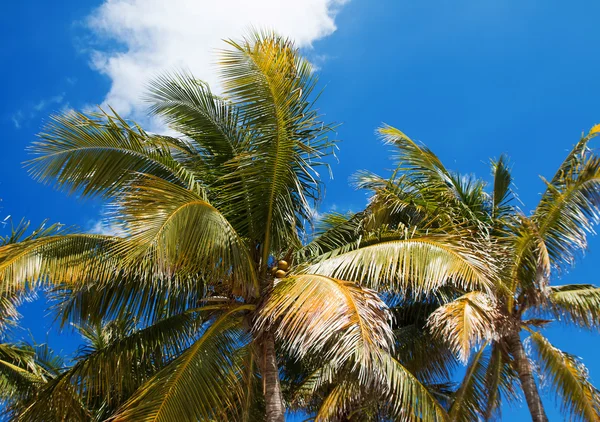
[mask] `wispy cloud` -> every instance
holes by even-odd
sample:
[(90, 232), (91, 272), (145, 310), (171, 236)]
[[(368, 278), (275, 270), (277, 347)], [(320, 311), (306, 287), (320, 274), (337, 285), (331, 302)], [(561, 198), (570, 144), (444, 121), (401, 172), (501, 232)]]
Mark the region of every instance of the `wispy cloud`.
[(232, 0), (172, 0), (168, 3), (161, 0), (106, 0), (89, 18), (88, 25), (97, 37), (96, 41), (108, 41), (115, 48), (105, 48), (94, 51), (91, 58), (93, 68), (109, 77), (113, 83), (104, 100), (121, 113), (132, 116), (143, 115), (144, 107), (140, 100), (148, 80), (165, 71), (186, 68), (216, 88), (215, 51), (225, 47), (223, 39), (238, 38), (251, 27), (272, 29), (295, 40), (299, 46), (310, 47), (314, 41), (329, 35), (336, 30), (335, 15), (347, 0)]
[(63, 93), (44, 99), (41, 100), (34, 105), (33, 108), (36, 112), (39, 112), (54, 104), (60, 104), (63, 102), (65, 95), (64, 91)]
[(62, 93), (46, 98), (40, 100), (32, 104), (31, 103), (27, 106), (19, 109), (10, 116), (10, 119), (16, 129), (20, 129), (28, 122), (52, 106), (60, 106), (60, 110), (69, 105), (64, 103), (65, 98), (65, 94), (63, 91)]

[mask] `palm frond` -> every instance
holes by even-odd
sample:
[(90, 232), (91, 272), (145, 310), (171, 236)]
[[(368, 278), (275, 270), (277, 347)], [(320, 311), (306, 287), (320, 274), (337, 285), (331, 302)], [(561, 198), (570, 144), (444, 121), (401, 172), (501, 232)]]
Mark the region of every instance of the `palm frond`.
[(551, 181), (547, 183), (546, 191), (534, 213), (532, 218), (545, 242), (554, 266), (559, 268), (563, 265), (572, 265), (577, 253), (587, 249), (587, 235), (600, 220), (600, 159), (591, 153), (586, 144), (595, 134), (591, 134), (581, 140), (574, 148), (563, 163)]
[(558, 402), (564, 415), (570, 420), (592, 421), (600, 419), (600, 392), (590, 383), (588, 371), (579, 359), (554, 347), (547, 339), (537, 332), (531, 332), (531, 340), (536, 352), (543, 376), (543, 382), (551, 385), (556, 394)]
[(359, 371), (361, 380), (366, 381), (370, 376), (369, 371), (375, 358), (392, 347), (392, 334), (387, 307), (374, 291), (361, 288), (353, 283), (319, 275), (303, 274), (288, 277), (278, 282), (261, 309), (257, 323), (258, 329), (274, 329), (275, 334), (285, 348), (293, 356), (300, 358), (317, 352), (324, 361), (329, 361), (339, 367), (350, 361)]
[(84, 195), (95, 195), (99, 194), (109, 197), (136, 178), (138, 173), (148, 173), (188, 186), (196, 186), (195, 174), (173, 158), (168, 147), (161, 138), (148, 134), (138, 126), (129, 124), (115, 113), (110, 114), (101, 112), (88, 115), (72, 111), (52, 117), (51, 122), (40, 135), (41, 140), (34, 143), (29, 150), (37, 156), (27, 163), (31, 175), (36, 179), (45, 183), (53, 182), (70, 192), (80, 192)]
[(499, 322), (500, 316), (496, 309), (495, 303), (484, 293), (476, 291), (467, 293), (454, 301), (440, 307), (430, 315), (428, 324), (433, 333), (440, 338), (445, 339), (451, 348), (460, 358), (465, 363), (468, 359), (472, 349), (487, 340), (491, 340), (495, 334), (495, 328)]
[(247, 246), (222, 214), (208, 202), (201, 192), (195, 192), (157, 177), (148, 175), (144, 175), (121, 194), (118, 204), (119, 214), (129, 234), (127, 242), (119, 245), (115, 253), (123, 258), (123, 265), (137, 266), (139, 261), (150, 262), (148, 278), (170, 278), (177, 274), (184, 274), (190, 276), (203, 275), (214, 280), (228, 279), (233, 287), (247, 297), (258, 293), (258, 284), (253, 263)]
[(573, 285), (551, 286), (549, 290), (547, 309), (560, 320), (587, 328), (595, 328), (600, 326), (600, 288), (587, 284), (577, 284)]
[(441, 235), (417, 236), (413, 237), (409, 235), (401, 239), (389, 240), (358, 248), (347, 252), (343, 250), (324, 255), (319, 262), (312, 264), (304, 271), (354, 281), (360, 284), (380, 291), (403, 292), (410, 291), (417, 295), (430, 292), (448, 283), (466, 289), (478, 289), (487, 290), (492, 287), (490, 261), (484, 261), (479, 252), (462, 244), (460, 240), (453, 236)]
[(238, 406), (237, 401), (243, 394), (239, 380), (241, 369), (240, 364), (245, 346), (249, 341), (247, 332), (241, 328), (241, 319), (234, 314), (251, 309), (246, 305), (241, 305), (227, 311), (217, 318), (187, 350), (140, 387), (111, 420), (116, 421), (136, 420), (143, 421), (214, 420), (224, 416), (227, 411)]
[(248, 131), (258, 134), (245, 146), (246, 150), (228, 163), (233, 170), (227, 178), (228, 183), (224, 193), (232, 208), (231, 215), (244, 214), (245, 209), (252, 208), (252, 226), (258, 231), (252, 236), (262, 239), (262, 266), (266, 270), (267, 258), (300, 243), (297, 232), (304, 229), (302, 219), (309, 220), (315, 201), (320, 197), (320, 183), (315, 168), (323, 164), (322, 158), (331, 145), (325, 136), (329, 128), (320, 122), (316, 111), (312, 107), (311, 93), (316, 83), (309, 62), (301, 58), (291, 41), (272, 34), (251, 34), (243, 43), (229, 42), (232, 49), (222, 52), (220, 66), (226, 96), (237, 105)]

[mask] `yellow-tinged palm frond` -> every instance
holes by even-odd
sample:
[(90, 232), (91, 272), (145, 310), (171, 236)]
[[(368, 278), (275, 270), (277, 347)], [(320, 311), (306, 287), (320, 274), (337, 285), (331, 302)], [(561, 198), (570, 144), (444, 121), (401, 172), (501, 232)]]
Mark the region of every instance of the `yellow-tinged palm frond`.
[(123, 221), (129, 235), (126, 243), (119, 244), (114, 252), (122, 258), (126, 266), (137, 266), (140, 261), (151, 263), (147, 269), (150, 273), (141, 275), (147, 278), (170, 278), (177, 274), (193, 276), (200, 274), (209, 280), (217, 280), (230, 279), (229, 284), (246, 297), (258, 294), (258, 283), (253, 262), (247, 246), (227, 220), (216, 208), (211, 205), (201, 193), (193, 191), (154, 176), (144, 175), (126, 189), (120, 196), (118, 204), (119, 218)]
[(338, 384), (332, 389), (322, 402), (317, 413), (314, 417), (314, 422), (333, 422), (343, 420), (343, 417), (349, 414), (352, 409), (352, 405), (357, 401), (360, 395), (360, 387), (358, 383), (346, 381)]
[(543, 383), (549, 384), (555, 392), (562, 411), (569, 420), (593, 421), (600, 420), (600, 393), (590, 382), (587, 369), (579, 359), (554, 347), (547, 339), (537, 332), (531, 332), (531, 338), (543, 376)]
[(370, 378), (370, 370), (375, 359), (379, 358), (382, 353), (391, 349), (393, 338), (389, 319), (390, 315), (387, 307), (374, 291), (362, 288), (353, 283), (324, 276), (309, 274), (289, 276), (278, 282), (259, 312), (257, 329), (274, 330), (276, 336), (293, 357), (301, 358), (309, 354), (318, 353), (324, 361), (330, 361), (338, 368), (349, 361), (358, 370), (362, 382)]
[(600, 327), (600, 288), (587, 284), (576, 284), (574, 285), (552, 286), (549, 288), (548, 301), (546, 308), (560, 320), (588, 328), (596, 327)]
[(232, 210), (226, 214), (251, 219), (247, 224), (257, 230), (252, 236), (262, 241), (262, 265), (266, 270), (267, 258), (300, 243), (297, 233), (305, 228), (302, 219), (310, 220), (314, 203), (320, 196), (320, 183), (314, 167), (324, 164), (321, 159), (328, 152), (330, 145), (325, 136), (330, 129), (320, 122), (317, 112), (312, 106), (312, 91), (315, 85), (315, 80), (310, 63), (301, 57), (291, 41), (273, 34), (252, 34), (243, 43), (228, 42), (233, 48), (221, 53), (220, 67), (225, 95), (236, 104), (248, 132), (256, 135), (244, 146), (245, 152), (238, 155), (227, 164), (233, 171), (224, 179), (228, 182), (224, 188), (223, 194), (228, 200)]
[(494, 303), (487, 294), (476, 291), (468, 293), (449, 303), (438, 308), (429, 318), (428, 325), (434, 334), (447, 341), (452, 350), (458, 355), (463, 362), (468, 361), (472, 348), (476, 347), (486, 340), (491, 340), (495, 334), (495, 328), (501, 319)]
[(362, 285), (382, 291), (403, 292), (409, 291), (416, 295), (430, 292), (450, 282), (454, 285), (466, 289), (489, 290), (492, 286), (492, 263), (484, 261), (478, 251), (463, 245), (454, 237), (440, 235), (410, 237), (403, 239), (386, 241), (337, 254), (333, 253), (302, 271), (354, 281)]
[(118, 238), (110, 236), (82, 234), (70, 234), (61, 236), (56, 235), (29, 240), (0, 247), (0, 291), (11, 292), (22, 290), (27, 287), (33, 287), (46, 282), (70, 284), (84, 282), (90, 280), (106, 280), (117, 276), (120, 270), (116, 258), (104, 253), (123, 241)]
[(223, 420), (228, 412), (238, 407), (240, 398), (244, 396), (240, 380), (241, 374), (241, 362), (244, 356), (245, 347), (248, 343), (248, 333), (242, 327), (242, 318), (234, 314), (253, 309), (248, 305), (240, 305), (225, 312), (210, 324), (198, 339), (177, 358), (142, 385), (110, 420), (115, 421), (171, 421), (194, 420)]
[(600, 220), (600, 158), (592, 154), (586, 146), (593, 135), (585, 137), (577, 144), (563, 163), (551, 181), (547, 183), (547, 188), (532, 217), (538, 228), (541, 236), (545, 242), (554, 266), (558, 268), (565, 264), (571, 265), (577, 253), (587, 248), (587, 235)]
[(53, 117), (51, 122), (40, 135), (41, 140), (34, 143), (30, 149), (37, 157), (28, 162), (29, 171), (34, 178), (45, 183), (56, 181), (58, 185), (72, 192), (80, 192), (85, 195), (100, 195), (111, 196), (137, 177), (137, 173), (149, 173), (188, 186), (196, 186), (196, 175), (172, 157), (169, 145), (165, 143), (163, 138), (148, 134), (138, 126), (129, 124), (115, 113), (109, 114), (101, 110), (100, 113), (88, 115), (72, 111)]

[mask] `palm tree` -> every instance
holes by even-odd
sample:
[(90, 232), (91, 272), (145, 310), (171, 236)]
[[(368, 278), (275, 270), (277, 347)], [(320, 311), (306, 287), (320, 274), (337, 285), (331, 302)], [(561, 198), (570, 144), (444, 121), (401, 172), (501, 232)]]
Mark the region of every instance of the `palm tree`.
[[(501, 398), (512, 400), (517, 396), (516, 385), (519, 381), (534, 422), (547, 420), (536, 382), (536, 375), (544, 379), (556, 394), (566, 418), (592, 421), (600, 419), (600, 394), (590, 382), (587, 371), (578, 358), (555, 347), (542, 335), (542, 329), (554, 322), (573, 324), (584, 328), (597, 329), (600, 322), (600, 289), (591, 284), (569, 285), (552, 285), (551, 280), (567, 269), (587, 246), (587, 236), (600, 217), (600, 160), (588, 147), (588, 142), (600, 132), (600, 126), (596, 126), (578, 142), (550, 181), (546, 181), (546, 190), (534, 211), (528, 217), (515, 206), (509, 165), (505, 157), (492, 162), (493, 185), (489, 195), (481, 180), (448, 171), (435, 154), (394, 128), (384, 127), (380, 131), (387, 143), (395, 145), (400, 152), (398, 169), (388, 181), (367, 173), (360, 177), (361, 183), (375, 192), (370, 207), (377, 224), (386, 226), (396, 221), (406, 221), (415, 230), (455, 225), (475, 236), (488, 237), (489, 267), (495, 274), (495, 289), (485, 290), (463, 288), (432, 295), (437, 298), (427, 324), (433, 335), (446, 342), (462, 361), (468, 364), (465, 376), (453, 397), (449, 411), (450, 419), (456, 421), (489, 420), (499, 413)], [(528, 354), (523, 344), (522, 333), (528, 336), (534, 355)]]
[(316, 80), (310, 64), (301, 57), (290, 41), (272, 34), (254, 34), (239, 43), (228, 41), (229, 49), (220, 54), (223, 97), (213, 94), (207, 85), (186, 74), (165, 75), (152, 82), (149, 93), (150, 110), (168, 123), (178, 136), (157, 135), (119, 117), (114, 111), (89, 114), (70, 112), (54, 117), (32, 149), (37, 156), (28, 165), (33, 178), (85, 196), (102, 196), (114, 205), (110, 223), (120, 226), (123, 237), (71, 233), (0, 247), (0, 285), (12, 292), (28, 286), (53, 285), (58, 312), (63, 323), (136, 318), (135, 330), (85, 359), (38, 395), (22, 420), (37, 420), (51, 409), (58, 413), (73, 390), (85, 401), (99, 397), (113, 409), (111, 420), (252, 420), (283, 421), (286, 405), (282, 396), (280, 373), (286, 361), (325, 364), (330, 373), (343, 373), (363, 390), (379, 391), (399, 403), (393, 412), (407, 419), (444, 420), (445, 411), (416, 377), (392, 356), (393, 340), (389, 308), (373, 289), (388, 286), (423, 293), (450, 283), (481, 290), (492, 288), (484, 257), (469, 244), (441, 231), (434, 236), (398, 230), (350, 244), (345, 237), (326, 233), (304, 246), (302, 242), (320, 195), (319, 167), (333, 144), (326, 138), (331, 129), (320, 121), (313, 103)]

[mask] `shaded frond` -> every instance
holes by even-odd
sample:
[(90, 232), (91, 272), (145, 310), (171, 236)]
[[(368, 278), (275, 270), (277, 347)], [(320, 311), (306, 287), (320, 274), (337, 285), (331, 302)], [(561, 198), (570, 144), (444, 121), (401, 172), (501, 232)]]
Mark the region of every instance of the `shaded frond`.
[(129, 420), (146, 421), (214, 420), (224, 416), (229, 408), (236, 408), (238, 399), (244, 395), (240, 390), (240, 362), (243, 355), (243, 349), (248, 341), (248, 334), (240, 327), (241, 319), (233, 314), (247, 309), (243, 306), (238, 306), (220, 316), (206, 328), (201, 337), (179, 356), (140, 387), (111, 420), (116, 421), (125, 421)]

